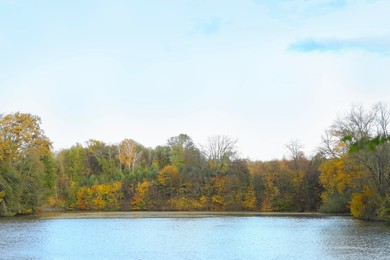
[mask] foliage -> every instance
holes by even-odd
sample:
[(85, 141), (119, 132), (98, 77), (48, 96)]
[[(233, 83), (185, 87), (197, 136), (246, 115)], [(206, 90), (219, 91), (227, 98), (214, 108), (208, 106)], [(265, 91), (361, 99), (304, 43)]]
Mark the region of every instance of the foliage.
[[(320, 180), (325, 190), (322, 196), (324, 203), (321, 208), (331, 209), (333, 207), (328, 204), (343, 202), (343, 209), (346, 202), (349, 206), (350, 212), (354, 217), (367, 219), (381, 217), (385, 219), (389, 211), (388, 194), (388, 190), (390, 186), (390, 138), (388, 134), (388, 129), (390, 121), (390, 111), (385, 104), (379, 103), (370, 110), (365, 110), (362, 106), (358, 107), (353, 107), (349, 113), (335, 121), (328, 133), (328, 138), (324, 145), (323, 151), (329, 151), (325, 154), (332, 156), (327, 161), (323, 162), (320, 168), (321, 172)], [(332, 195), (337, 191), (337, 196)], [(343, 147), (342, 151), (338, 147)]]
[(322, 196), (323, 202), (319, 210), (320, 212), (329, 213), (348, 213), (349, 211), (348, 205), (351, 195), (352, 194), (348, 191), (343, 194), (338, 193), (338, 191), (336, 191), (330, 194), (323, 193)]
[(356, 192), (352, 194), (352, 197), (350, 203), (350, 207), (351, 213), (354, 217), (361, 218), (367, 217), (371, 216), (373, 212), (371, 212), (373, 208), (375, 208), (373, 205), (373, 196), (375, 193), (374, 191), (366, 187), (363, 191), (358, 193)]
[(119, 204), (121, 197), (121, 183), (119, 182), (108, 184), (102, 184), (94, 185), (91, 187), (84, 186), (77, 189), (76, 194), (76, 200), (75, 209), (82, 210), (117, 210), (120, 208)]
[(134, 171), (136, 166), (139, 162), (141, 158), (142, 154), (139, 150), (141, 150), (140, 149), (139, 145), (132, 140), (128, 139), (124, 139), (118, 146), (118, 154), (117, 156), (120, 163), (123, 166), (130, 170)]
[(253, 187), (251, 186), (249, 186), (246, 192), (245, 197), (245, 198), (242, 205), (244, 209), (249, 210), (254, 210), (256, 207), (256, 195)]
[(368, 219), (378, 217), (390, 220), (390, 145), (387, 127), (390, 121), (390, 113), (382, 103), (367, 111), (360, 107), (355, 107), (343, 117), (338, 118), (326, 132), (323, 145), (318, 154), (311, 158), (306, 158), (298, 141), (293, 141), (286, 146), (290, 154), (289, 159), (266, 161), (251, 161), (239, 158), (236, 149), (236, 140), (223, 136), (210, 137), (207, 144), (199, 149), (188, 135), (182, 134), (169, 138), (166, 144), (151, 148), (147, 148), (131, 139), (125, 139), (117, 144), (107, 144), (102, 141), (91, 139), (84, 144), (80, 144), (52, 153), (50, 141), (41, 129), (39, 117), (28, 114), (16, 113), (0, 117), (0, 215), (30, 214), (36, 212), (40, 207), (59, 208), (70, 210), (207, 210), (300, 211), (349, 212), (355, 217)]
[[(22, 114), (8, 115), (3, 127), (3, 136), (0, 140), (1, 147), (0, 152), (0, 215), (34, 212), (38, 206), (61, 207), (71, 210), (240, 210), (258, 210), (266, 208), (270, 210), (292, 210), (310, 207), (303, 204), (306, 171), (304, 167), (308, 161), (303, 155), (290, 164), (286, 161), (265, 162), (266, 168), (251, 173), (251, 162), (236, 158), (236, 141), (224, 136), (211, 137), (207, 146), (203, 148), (203, 153), (197, 148), (190, 137), (184, 134), (170, 138), (165, 146), (158, 146), (154, 149), (145, 148), (131, 139), (125, 139), (116, 145), (108, 145), (98, 140), (89, 140), (85, 145), (79, 144), (59, 151), (53, 155), (50, 150), (50, 143), (39, 127), (39, 118)], [(13, 129), (12, 119), (24, 122), (19, 127)], [(29, 140), (34, 136), (37, 140)], [(12, 139), (17, 143), (9, 143)]]
[(144, 180), (143, 182), (139, 183), (138, 184), (136, 189), (136, 193), (135, 193), (131, 202), (132, 206), (132, 209), (137, 210), (144, 210), (149, 208), (150, 206), (151, 201), (150, 196), (150, 191), (153, 185), (154, 184), (150, 181)]
[(40, 118), (32, 115), (17, 112), (17, 113), (7, 115), (0, 118), (0, 192), (1, 196), (0, 205), (0, 215), (5, 215), (26, 214), (34, 212), (42, 203), (46, 195), (51, 193), (54, 189), (50, 161), (51, 153), (50, 149), (51, 143), (40, 127)]
[(353, 139), (351, 136), (347, 135), (342, 138), (342, 141), (346, 143), (350, 142), (349, 149), (349, 153), (353, 154), (366, 149), (372, 152), (374, 152), (378, 146), (382, 145), (390, 141), (390, 136), (384, 135), (378, 135), (372, 138), (367, 137), (363, 137), (360, 139), (354, 142), (352, 141)]

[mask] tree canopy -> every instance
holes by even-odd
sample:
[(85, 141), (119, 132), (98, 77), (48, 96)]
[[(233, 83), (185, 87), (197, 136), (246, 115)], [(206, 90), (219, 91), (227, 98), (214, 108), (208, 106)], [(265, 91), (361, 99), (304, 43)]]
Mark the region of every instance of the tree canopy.
[(390, 121), (390, 112), (385, 104), (381, 103), (368, 110), (363, 107), (352, 107), (350, 112), (336, 119), (323, 136), (323, 144), (314, 157), (307, 158), (303, 152), (301, 143), (295, 140), (285, 145), (291, 156), (287, 159), (268, 161), (251, 161), (238, 156), (236, 140), (226, 136), (211, 136), (206, 144), (197, 146), (189, 135), (183, 134), (169, 138), (165, 144), (150, 149), (128, 137), (117, 144), (108, 144), (103, 141), (90, 139), (84, 144), (77, 144), (53, 153), (50, 141), (42, 130), (40, 118), (30, 114), (17, 113), (0, 116), (0, 215), (30, 214), (46, 208), (53, 208), (69, 210), (242, 210), (269, 211), (305, 211), (348, 212), (359, 218), (390, 218), (390, 139), (387, 131)]

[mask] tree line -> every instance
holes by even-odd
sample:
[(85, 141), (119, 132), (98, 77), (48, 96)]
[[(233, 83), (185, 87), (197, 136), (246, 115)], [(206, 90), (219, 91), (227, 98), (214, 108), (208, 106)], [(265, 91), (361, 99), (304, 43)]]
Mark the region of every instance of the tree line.
[(350, 213), (358, 218), (390, 218), (390, 146), (387, 129), (390, 121), (390, 113), (385, 104), (381, 103), (368, 110), (355, 106), (345, 116), (339, 117), (323, 136), (323, 144), (312, 158), (305, 157), (299, 142), (293, 141), (286, 146), (290, 153), (289, 158), (269, 161), (251, 161), (237, 156), (236, 140), (225, 136), (212, 136), (204, 146), (197, 146), (189, 135), (183, 134), (169, 138), (166, 144), (150, 149), (131, 139), (126, 139), (117, 144), (108, 144), (98, 140), (93, 140), (54, 152), (50, 141), (44, 134), (39, 117), (19, 112), (0, 116), (0, 215), (30, 214), (46, 208), (73, 210), (162, 210), (261, 211), (314, 211)]

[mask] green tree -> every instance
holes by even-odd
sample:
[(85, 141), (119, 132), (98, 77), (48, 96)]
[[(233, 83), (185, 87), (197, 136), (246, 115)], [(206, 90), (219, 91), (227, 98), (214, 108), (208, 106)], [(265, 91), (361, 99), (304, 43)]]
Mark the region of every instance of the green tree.
[(51, 143), (44, 133), (40, 126), (41, 122), (39, 117), (27, 114), (17, 112), (17, 113), (7, 115), (0, 118), (0, 175), (0, 191), (2, 195), (2, 199), (0, 209), (0, 215), (9, 215), (30, 213), (35, 211), (37, 207), (43, 203), (42, 198), (50, 187), (45, 186), (45, 179), (50, 173), (46, 172), (51, 168), (47, 166), (47, 158), (51, 156), (51, 150), (50, 152)]
[(170, 150), (170, 162), (180, 170), (187, 164), (193, 163), (196, 159), (197, 153), (198, 155), (198, 150), (189, 136), (185, 134), (180, 134), (180, 135), (173, 137), (171, 137), (168, 141), (168, 146)]

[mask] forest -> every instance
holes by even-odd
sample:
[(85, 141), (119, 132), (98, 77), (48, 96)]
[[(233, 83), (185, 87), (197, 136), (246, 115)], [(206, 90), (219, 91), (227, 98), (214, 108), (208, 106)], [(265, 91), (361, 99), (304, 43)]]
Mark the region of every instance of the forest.
[(212, 136), (204, 146), (197, 146), (190, 136), (183, 134), (169, 138), (165, 144), (150, 149), (131, 139), (125, 139), (116, 144), (108, 144), (99, 140), (89, 140), (84, 144), (76, 144), (69, 148), (53, 151), (51, 142), (45, 134), (38, 116), (19, 112), (0, 116), (0, 216), (8, 216), (39, 213), (44, 210), (103, 211), (156, 210), (179, 211), (268, 211), (347, 213), (362, 219), (390, 219), (390, 141), (388, 131), (390, 120), (390, 111), (386, 103), (379, 103), (369, 109), (359, 106), (352, 106), (350, 111), (338, 117), (322, 136), (322, 143), (314, 156), (306, 157), (299, 142), (294, 141), (286, 145), (290, 156), (284, 159), (268, 161), (250, 161), (237, 155), (236, 140), (226, 136)]

